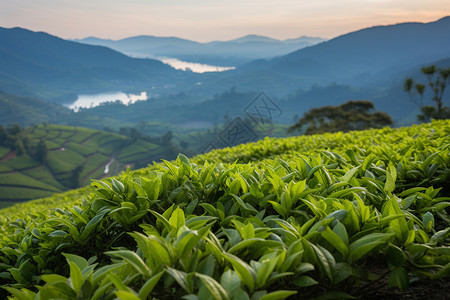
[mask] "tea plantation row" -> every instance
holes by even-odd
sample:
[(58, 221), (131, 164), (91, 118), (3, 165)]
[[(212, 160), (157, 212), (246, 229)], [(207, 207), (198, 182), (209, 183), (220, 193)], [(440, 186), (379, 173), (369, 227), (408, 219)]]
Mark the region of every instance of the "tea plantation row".
[[(27, 151), (18, 155), (17, 150), (12, 150), (5, 146), (0, 146), (0, 209), (22, 201), (45, 197), (57, 192), (62, 192), (76, 187), (88, 185), (91, 178), (101, 178), (113, 176), (128, 167), (126, 166), (153, 160), (152, 158), (159, 157), (166, 149), (155, 144), (141, 140), (133, 140), (119, 134), (77, 127), (45, 124), (24, 128), (14, 138), (26, 146)], [(39, 161), (32, 153), (41, 140), (45, 143), (45, 156)]]
[(251, 144), (215, 151), (190, 159), (180, 154), (177, 160), (154, 165), (144, 169), (101, 181), (93, 181), (91, 192), (85, 189), (0, 210), (0, 281), (6, 295), (14, 299), (266, 299), (306, 298), (341, 299), (359, 297), (381, 282), (405, 290), (411, 282), (425, 279), (440, 280), (450, 277), (450, 218), (447, 210), (450, 205), (450, 121), (440, 121), (413, 127), (279, 139), (267, 139)]

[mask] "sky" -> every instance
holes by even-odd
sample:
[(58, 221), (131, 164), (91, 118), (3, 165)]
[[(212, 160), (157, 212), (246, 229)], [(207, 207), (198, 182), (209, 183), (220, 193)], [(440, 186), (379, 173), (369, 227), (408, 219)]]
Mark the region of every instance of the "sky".
[(114, 40), (137, 35), (176, 36), (201, 42), (216, 40), (228, 40), (250, 34), (258, 34), (280, 39), (295, 38), (303, 35), (330, 38), (364, 28), (379, 25), (388, 25), (405, 22), (431, 22), (450, 15), (450, 0), (269, 0), (118, 0), (0, 0), (0, 27), (21, 27), (36, 31), (44, 31), (63, 38), (72, 39), (94, 36)]

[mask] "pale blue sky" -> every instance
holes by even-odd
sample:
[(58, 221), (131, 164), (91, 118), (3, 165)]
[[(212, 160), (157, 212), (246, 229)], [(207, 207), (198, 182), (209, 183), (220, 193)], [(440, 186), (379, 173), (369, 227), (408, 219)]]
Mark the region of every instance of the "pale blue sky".
[(277, 1), (259, 0), (158, 0), (0, 0), (0, 27), (22, 27), (37, 31), (44, 31), (65, 38), (83, 38), (88, 36), (115, 39), (138, 35), (176, 36), (199, 41), (224, 40), (235, 38), (248, 34), (259, 34), (281, 39), (297, 37), (303, 35), (331, 38), (352, 31), (376, 25), (386, 25), (409, 21), (430, 22), (450, 14), (450, 0), (281, 0)]

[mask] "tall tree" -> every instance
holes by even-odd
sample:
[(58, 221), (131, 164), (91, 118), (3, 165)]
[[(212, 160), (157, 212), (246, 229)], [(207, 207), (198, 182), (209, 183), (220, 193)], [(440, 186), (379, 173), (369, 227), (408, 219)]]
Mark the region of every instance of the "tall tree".
[(385, 126), (392, 125), (393, 122), (390, 116), (384, 112), (375, 111), (375, 108), (372, 102), (367, 100), (358, 100), (356, 101), (349, 101), (339, 106), (327, 106), (319, 108), (314, 108), (304, 114), (302, 118), (288, 129), (288, 132), (299, 131), (307, 135), (328, 132), (334, 132), (341, 131), (345, 132), (353, 130), (363, 130), (371, 128), (379, 128)]
[(37, 146), (35, 150), (35, 154), (34, 155), (36, 160), (43, 164), (47, 164), (47, 160), (48, 150), (44, 140), (41, 139)]
[[(450, 118), (450, 108), (443, 106), (443, 99), (446, 88), (450, 85), (450, 68), (445, 69), (436, 67), (434, 64), (430, 66), (421, 68), (422, 73), (426, 76), (427, 82), (432, 94), (431, 100), (435, 103), (436, 107), (423, 105), (423, 99), (426, 86), (421, 83), (417, 83), (411, 78), (406, 78), (404, 85), (404, 90), (408, 93), (410, 100), (420, 108), (421, 112), (417, 117), (419, 121), (428, 121), (432, 118), (439, 119), (443, 119)], [(420, 98), (420, 101), (416, 100), (417, 94)]]
[(17, 155), (20, 156), (27, 154), (26, 150), (22, 141), (20, 138), (15, 139), (14, 148), (17, 152)]
[(0, 127), (0, 145), (5, 145), (6, 143), (7, 137), (8, 139), (8, 134), (4, 127), (1, 124)]
[(81, 174), (84, 168), (84, 165), (80, 165), (73, 169), (70, 177), (69, 178), (69, 184), (66, 186), (69, 186), (71, 188), (77, 188), (81, 186)]

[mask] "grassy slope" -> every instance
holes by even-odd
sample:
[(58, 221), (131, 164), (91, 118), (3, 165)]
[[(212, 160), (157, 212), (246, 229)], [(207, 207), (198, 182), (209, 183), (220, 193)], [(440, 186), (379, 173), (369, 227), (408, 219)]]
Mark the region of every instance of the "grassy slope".
[[(15, 201), (21, 201), (45, 197), (57, 192), (61, 192), (71, 188), (72, 173), (79, 165), (83, 168), (80, 175), (80, 185), (88, 185), (91, 179), (101, 178), (107, 175), (116, 175), (117, 171), (126, 169), (125, 164), (132, 164), (138, 161), (146, 160), (151, 163), (151, 158), (161, 154), (162, 149), (155, 144), (139, 141), (130, 141), (125, 137), (118, 134), (76, 127), (53, 125), (41, 125), (26, 128), (20, 136), (29, 138), (30, 144), (35, 145), (43, 138), (48, 149), (47, 164), (43, 165), (27, 155), (10, 158), (0, 162), (0, 207), (9, 205)], [(117, 162), (108, 174), (104, 174), (105, 165), (113, 159)], [(0, 152), (0, 159), (5, 157), (11, 152), (2, 146)]]

